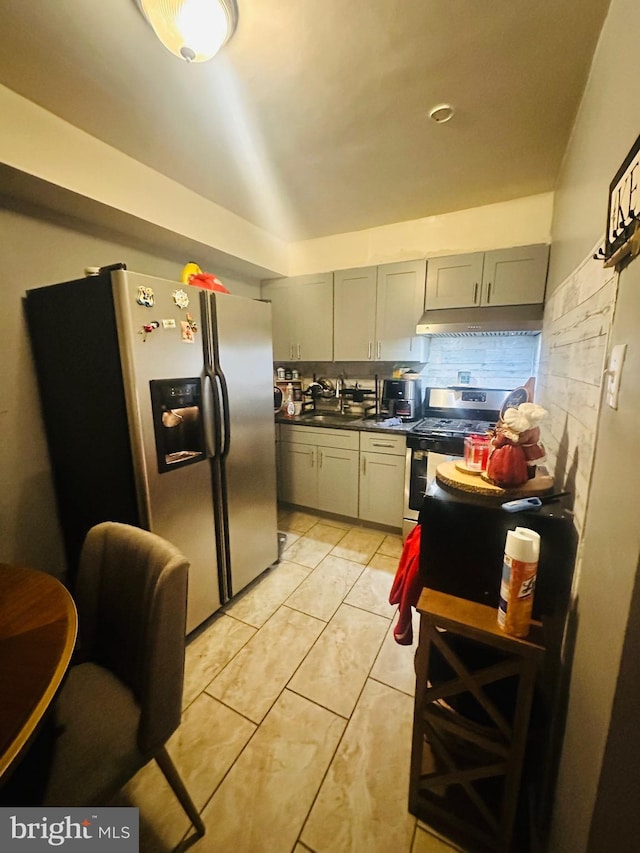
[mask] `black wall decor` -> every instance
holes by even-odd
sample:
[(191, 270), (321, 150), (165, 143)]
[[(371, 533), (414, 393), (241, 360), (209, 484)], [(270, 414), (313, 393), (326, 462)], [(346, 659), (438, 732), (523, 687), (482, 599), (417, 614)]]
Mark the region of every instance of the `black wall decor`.
[(640, 253), (640, 136), (639, 136), (610, 184), (609, 191), (605, 245), (594, 257), (603, 260), (606, 266), (622, 267)]

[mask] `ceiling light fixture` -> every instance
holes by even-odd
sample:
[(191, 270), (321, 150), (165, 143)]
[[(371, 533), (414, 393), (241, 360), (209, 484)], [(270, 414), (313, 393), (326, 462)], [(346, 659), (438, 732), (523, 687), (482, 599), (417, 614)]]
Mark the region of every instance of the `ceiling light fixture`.
[(188, 62), (203, 62), (211, 59), (232, 36), (236, 28), (238, 20), (238, 12), (236, 0), (137, 0), (138, 6), (161, 42), (172, 54)]
[(439, 104), (431, 109), (429, 113), (430, 118), (437, 123), (444, 123), (448, 121), (453, 117), (455, 110), (450, 104)]

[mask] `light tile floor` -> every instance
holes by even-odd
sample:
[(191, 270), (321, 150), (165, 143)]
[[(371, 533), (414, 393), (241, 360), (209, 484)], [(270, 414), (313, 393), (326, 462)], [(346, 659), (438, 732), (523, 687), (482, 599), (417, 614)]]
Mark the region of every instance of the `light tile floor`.
[(191, 849), (196, 853), (428, 853), (452, 853), (453, 849), (408, 812), (407, 805), (414, 681), (413, 662), (415, 648), (396, 645), (391, 634), (396, 610), (387, 601), (402, 547), (400, 537), (362, 526), (353, 527), (308, 513), (281, 511), (278, 526), (287, 535), (282, 560), (224, 609), (187, 645), (183, 721), (168, 747), (206, 824), (207, 834), (199, 840), (154, 762), (146, 766), (117, 797), (114, 804), (140, 807), (141, 853)]

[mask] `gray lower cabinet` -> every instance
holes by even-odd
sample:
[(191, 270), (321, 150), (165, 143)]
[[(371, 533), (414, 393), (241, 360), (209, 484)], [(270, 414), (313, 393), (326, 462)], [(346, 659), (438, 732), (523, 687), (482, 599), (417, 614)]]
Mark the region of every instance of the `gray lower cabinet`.
[(404, 435), (389, 435), (370, 433), (361, 433), (360, 472), (360, 492), (359, 515), (360, 519), (394, 527), (402, 527), (406, 442)]
[(323, 446), (318, 446), (318, 497), (317, 508), (324, 511), (350, 517), (357, 517), (358, 507), (358, 467), (359, 455), (358, 450)]
[(359, 435), (356, 431), (323, 429), (280, 424), (280, 497), (284, 502), (316, 509), (353, 518), (358, 518), (358, 487)]
[(286, 503), (397, 528), (402, 528), (406, 436), (279, 424), (279, 499)]
[(290, 441), (280, 441), (280, 476), (281, 498), (284, 502), (303, 506), (316, 507), (318, 498), (317, 475), (316, 471), (317, 459), (317, 447)]

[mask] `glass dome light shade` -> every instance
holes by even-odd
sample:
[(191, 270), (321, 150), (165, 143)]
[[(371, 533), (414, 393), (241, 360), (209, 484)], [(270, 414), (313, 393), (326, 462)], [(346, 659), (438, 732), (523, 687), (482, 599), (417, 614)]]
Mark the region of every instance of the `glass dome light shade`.
[(172, 53), (178, 57), (189, 62), (202, 62), (213, 58), (234, 32), (237, 24), (238, 14), (235, 0), (138, 0), (138, 5), (162, 44)]

